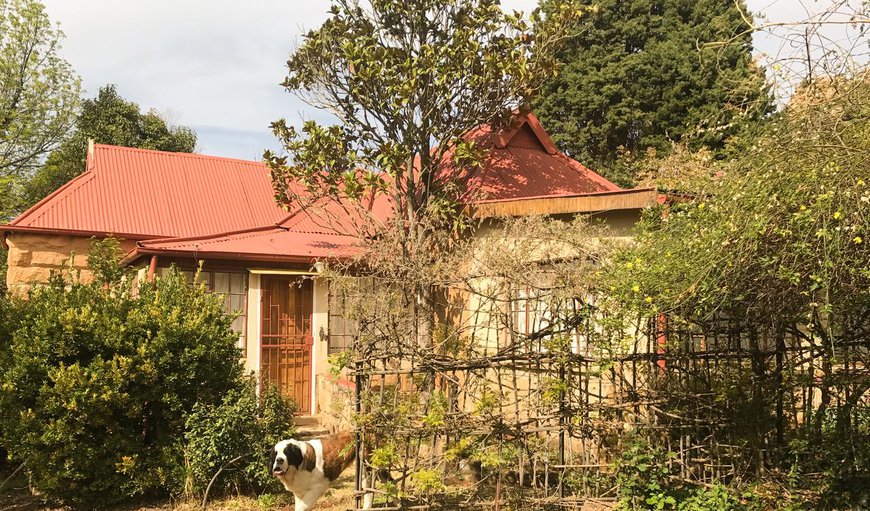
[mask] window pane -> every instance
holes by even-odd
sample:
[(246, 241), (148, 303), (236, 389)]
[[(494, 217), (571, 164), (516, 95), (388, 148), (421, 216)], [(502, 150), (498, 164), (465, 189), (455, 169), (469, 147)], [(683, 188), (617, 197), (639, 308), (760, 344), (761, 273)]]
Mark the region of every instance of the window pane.
[(232, 310), (240, 313), (244, 313), (245, 309), (244, 303), (245, 299), (245, 295), (231, 295), (231, 302)]
[(220, 293), (225, 294), (229, 293), (230, 289), (230, 275), (227, 273), (214, 273), (214, 287), (213, 291)]
[(232, 273), (234, 274), (230, 274), (230, 292), (237, 294), (241, 294), (245, 293), (246, 289), (246, 275), (244, 274)]

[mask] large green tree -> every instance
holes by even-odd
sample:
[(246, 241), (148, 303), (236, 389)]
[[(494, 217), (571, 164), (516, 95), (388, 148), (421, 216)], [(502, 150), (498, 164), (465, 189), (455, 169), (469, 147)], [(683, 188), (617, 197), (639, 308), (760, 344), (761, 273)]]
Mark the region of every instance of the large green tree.
[(33, 0), (0, 0), (0, 222), (13, 213), (16, 188), (22, 176), (40, 164), (43, 157), (66, 136), (73, 123), (80, 93), (79, 81), (68, 63), (58, 55), (63, 33), (52, 24), (41, 3)]
[[(562, 150), (623, 184), (630, 184), (635, 176), (630, 160), (653, 148), (660, 154), (669, 150), (672, 142), (689, 140), (694, 150), (704, 146), (719, 152), (731, 137), (739, 135), (772, 110), (772, 105), (763, 71), (753, 63), (750, 33), (734, 38), (748, 28), (743, 1), (696, 0), (582, 0), (593, 6), (593, 15), (584, 17), (574, 38), (559, 51), (560, 74), (545, 85), (534, 109)], [(559, 2), (543, 0), (543, 9), (549, 9)], [(714, 44), (730, 40), (728, 45)]]
[(302, 182), (311, 194), (356, 199), (368, 197), (373, 190), (388, 192), (397, 211), (396, 219), (410, 232), (420, 234), (418, 220), (423, 213), (448, 205), (455, 196), (455, 179), (462, 168), (446, 169), (443, 164), (446, 155), (456, 152), (457, 160), (470, 161), (479, 152), (462, 138), (468, 131), (481, 125), (501, 123), (514, 108), (524, 106), (546, 77), (554, 71), (553, 48), (568, 31), (569, 22), (583, 11), (568, 1), (554, 7), (546, 18), (537, 14), (530, 20), (501, 11), (498, 0), (374, 0), (368, 6), (354, 0), (334, 0), (329, 19), (318, 29), (310, 32), (288, 62), (289, 73), (283, 85), (316, 106), (332, 111), (340, 122), (334, 127), (307, 121), (300, 131), (281, 120), (273, 126), (291, 157), (266, 154), (274, 173), (279, 200), (286, 202), (299, 201), (298, 188), (287, 184)]
[(178, 152), (194, 152), (197, 138), (193, 130), (186, 127), (172, 126), (155, 111), (143, 113), (138, 104), (126, 100), (119, 95), (114, 85), (108, 85), (101, 88), (95, 98), (84, 100), (80, 113), (75, 122), (75, 131), (55, 150), (50, 153), (43, 166), (36, 171), (24, 186), (22, 207), (26, 207), (40, 200), (85, 170), (88, 139), (104, 144)]

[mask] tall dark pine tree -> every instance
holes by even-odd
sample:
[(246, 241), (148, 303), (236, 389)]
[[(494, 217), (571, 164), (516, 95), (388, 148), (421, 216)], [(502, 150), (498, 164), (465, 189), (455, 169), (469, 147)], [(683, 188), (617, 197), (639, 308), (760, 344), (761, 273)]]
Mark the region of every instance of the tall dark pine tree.
[[(717, 0), (581, 0), (593, 6), (591, 14), (584, 18), (575, 37), (560, 50), (558, 57), (562, 67), (559, 75), (545, 86), (534, 109), (561, 149), (622, 184), (630, 184), (634, 176), (632, 168), (621, 155), (637, 156), (649, 148), (666, 153), (673, 142), (688, 141), (691, 148), (707, 147), (720, 155), (728, 140), (745, 132), (772, 110), (772, 100), (761, 69), (753, 63), (751, 36), (745, 33), (724, 47), (710, 44), (730, 40), (748, 28), (739, 9), (746, 12), (743, 0), (737, 2)], [(541, 0), (544, 10), (555, 6), (562, 0)]]
[(114, 84), (101, 87), (96, 98), (84, 100), (72, 135), (47, 157), (45, 164), (35, 172), (25, 184), (22, 200), (24, 208), (37, 202), (85, 170), (88, 139), (93, 139), (96, 143), (177, 152), (193, 152), (196, 144), (196, 134), (191, 128), (170, 126), (160, 115), (153, 111), (142, 113), (138, 104), (126, 100), (119, 95)]

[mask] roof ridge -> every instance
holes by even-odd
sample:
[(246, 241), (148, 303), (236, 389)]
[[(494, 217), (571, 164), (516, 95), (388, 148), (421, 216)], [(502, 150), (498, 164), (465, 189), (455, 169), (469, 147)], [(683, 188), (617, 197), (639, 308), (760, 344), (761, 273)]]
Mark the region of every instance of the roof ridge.
[(152, 149), (138, 148), (105, 144), (94, 144), (95, 149), (112, 150), (119, 150), (131, 152), (138, 152), (152, 154), (160, 154), (170, 156), (174, 156), (186, 158), (227, 161), (256, 166), (267, 167), (266, 162), (220, 156), (197, 153), (192, 153), (168, 151)]

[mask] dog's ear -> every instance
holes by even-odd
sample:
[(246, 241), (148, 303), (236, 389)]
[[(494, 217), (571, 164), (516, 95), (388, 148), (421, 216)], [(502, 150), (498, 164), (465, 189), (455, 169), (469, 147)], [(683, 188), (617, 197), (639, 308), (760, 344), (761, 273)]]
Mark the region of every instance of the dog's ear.
[(301, 449), (297, 445), (288, 442), (284, 448), (284, 455), (287, 460), (288, 464), (298, 468), (302, 465), (303, 457)]
[(275, 446), (274, 446), (270, 449), (269, 456), (268, 467), (267, 467), (270, 472), (273, 470), (275, 461), (277, 456), (277, 450)]

